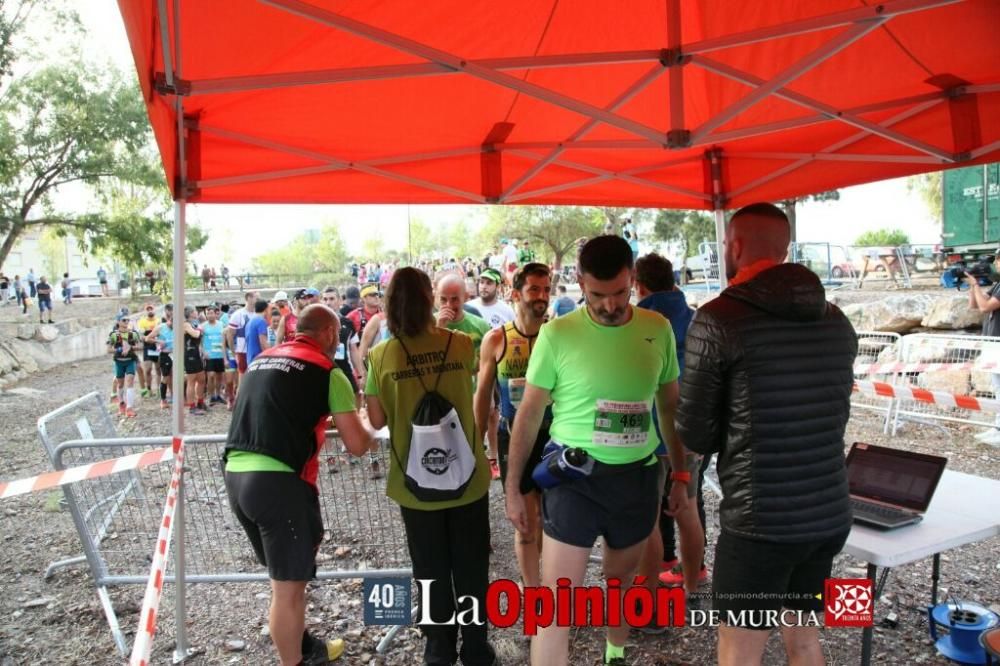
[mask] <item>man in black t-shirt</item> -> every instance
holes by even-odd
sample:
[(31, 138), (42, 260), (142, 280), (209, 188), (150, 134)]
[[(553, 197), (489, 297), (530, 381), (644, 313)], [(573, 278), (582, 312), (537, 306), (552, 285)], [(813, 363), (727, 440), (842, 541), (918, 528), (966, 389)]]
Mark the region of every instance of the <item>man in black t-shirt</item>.
[(40, 276), (39, 280), (34, 286), (38, 300), (40, 323), (46, 323), (42, 321), (47, 310), (48, 314), (48, 324), (54, 323), (52, 319), (52, 304), (51, 297), (52, 287), (46, 280), (45, 276)]

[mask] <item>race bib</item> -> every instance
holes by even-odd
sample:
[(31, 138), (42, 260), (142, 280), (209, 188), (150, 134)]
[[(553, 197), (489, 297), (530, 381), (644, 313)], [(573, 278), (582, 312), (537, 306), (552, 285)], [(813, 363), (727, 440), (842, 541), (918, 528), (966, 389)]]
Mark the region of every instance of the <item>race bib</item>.
[(346, 360), (346, 347), (344, 343), (340, 343), (337, 348), (334, 356), (335, 360)]
[(523, 377), (519, 378), (512, 378), (508, 380), (508, 388), (510, 401), (514, 408), (518, 408), (523, 399), (526, 382), (526, 378)]
[(597, 400), (596, 404), (592, 442), (595, 444), (626, 447), (643, 446), (647, 443), (651, 419), (649, 403), (605, 400)]

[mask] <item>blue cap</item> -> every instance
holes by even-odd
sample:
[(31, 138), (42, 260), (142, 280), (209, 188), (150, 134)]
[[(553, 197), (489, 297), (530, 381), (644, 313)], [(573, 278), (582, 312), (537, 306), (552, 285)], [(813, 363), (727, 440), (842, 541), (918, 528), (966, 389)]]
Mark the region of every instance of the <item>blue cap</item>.
[(319, 297), (320, 296), (320, 292), (316, 288), (310, 287), (305, 289), (305, 294), (309, 296), (315, 297)]

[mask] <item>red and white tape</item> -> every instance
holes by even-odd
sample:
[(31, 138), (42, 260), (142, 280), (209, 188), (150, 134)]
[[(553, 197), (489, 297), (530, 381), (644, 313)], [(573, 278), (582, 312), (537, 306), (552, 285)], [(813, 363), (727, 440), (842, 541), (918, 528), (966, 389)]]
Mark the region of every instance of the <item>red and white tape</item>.
[(855, 381), (854, 390), (865, 395), (890, 398), (899, 398), (934, 404), (942, 407), (955, 408), (993, 413), (1000, 413), (1000, 401), (996, 400), (977, 398), (973, 396), (952, 394), (941, 391), (934, 391), (908, 386), (895, 386), (881, 382), (863, 381)]
[(164, 574), (166, 567), (173, 527), (173, 518), (176, 506), (178, 490), (182, 481), (184, 450), (183, 442), (179, 438), (175, 438), (173, 447), (175, 463), (167, 495), (157, 541), (150, 570), (130, 661), (130, 666), (148, 666), (153, 639), (156, 629), (156, 622), (159, 604), (162, 592)]
[(173, 455), (172, 447), (162, 448), (66, 469), (8, 482), (0, 483), (0, 499), (51, 488), (88, 479), (92, 479), (119, 472), (147, 467), (162, 462), (169, 461)]
[(952, 371), (961, 370), (974, 370), (992, 372), (1000, 369), (1000, 363), (991, 362), (987, 363), (970, 362), (962, 363), (874, 363), (856, 364), (853, 372), (857, 375), (890, 374), (898, 374), (922, 372)]

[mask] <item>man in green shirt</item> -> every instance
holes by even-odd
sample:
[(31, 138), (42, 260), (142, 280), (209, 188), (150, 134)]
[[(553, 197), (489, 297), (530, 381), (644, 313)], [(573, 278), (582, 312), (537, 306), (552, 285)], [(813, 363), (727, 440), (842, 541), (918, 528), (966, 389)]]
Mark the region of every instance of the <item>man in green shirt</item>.
[[(652, 425), (651, 411), (654, 401), (673, 470), (684, 470), (684, 449), (674, 433), (674, 414), (678, 398), (678, 366), (674, 336), (668, 321), (657, 313), (632, 307), (629, 302), (634, 279), (633, 258), (629, 244), (617, 236), (600, 236), (586, 243), (579, 257), (580, 284), (587, 306), (542, 326), (530, 358), (524, 393), (511, 438), (505, 494), (507, 515), (523, 535), (529, 531), (523, 496), (518, 492), (522, 476), (533, 472), (525, 467), (548, 404), (552, 401), (551, 439), (559, 445), (582, 449), (595, 461), (591, 474), (545, 489), (543, 496), (542, 584), (554, 589), (558, 578), (569, 578), (571, 587), (583, 584), (591, 548), (598, 537), (604, 537), (604, 574), (610, 579), (633, 580), (646, 539), (652, 531), (660, 502), (659, 468), (654, 453), (659, 441)], [(541, 628), (531, 647), (532, 663), (561, 665), (568, 662), (568, 628), (553, 625)], [(605, 663), (624, 663), (624, 646), (629, 626), (608, 627)], [(689, 502), (682, 476), (675, 478), (667, 508), (675, 513)]]
[(484, 337), (491, 329), (490, 325), (482, 318), (466, 312), (463, 307), (467, 299), (467, 292), (464, 279), (456, 273), (449, 273), (439, 278), (437, 286), (437, 297), (438, 309), (435, 316), (436, 322), (439, 327), (462, 332), (472, 338), (474, 349), (474, 365), (478, 368), (480, 347)]

